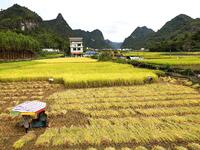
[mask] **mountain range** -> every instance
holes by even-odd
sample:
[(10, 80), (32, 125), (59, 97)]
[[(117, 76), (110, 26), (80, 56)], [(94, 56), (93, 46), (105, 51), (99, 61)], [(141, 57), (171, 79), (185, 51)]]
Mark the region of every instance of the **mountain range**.
[(95, 30), (91, 32), (82, 30), (74, 30), (71, 28), (63, 17), (62, 14), (58, 14), (58, 15), (55, 19), (46, 21), (41, 18), (38, 14), (32, 11), (25, 7), (23, 7), (17, 4), (16, 4), (6, 10), (0, 11), (0, 31), (9, 30), (31, 36), (38, 40), (41, 44), (41, 47), (48, 48), (54, 48), (65, 49), (70, 46), (69, 45), (69, 37), (83, 37), (84, 39), (84, 46), (86, 47), (98, 49), (111, 48), (111, 46), (104, 40), (104, 36), (100, 30)]
[(64, 50), (69, 49), (69, 37), (83, 37), (84, 47), (96, 49), (102, 49), (111, 48), (115, 49), (124, 48), (135, 49), (146, 48), (152, 51), (183, 51), (200, 50), (200, 18), (194, 19), (184, 14), (181, 14), (169, 21), (159, 30), (156, 32), (149, 28), (145, 26), (141, 27), (137, 27), (130, 35), (130, 36), (125, 39), (123, 43), (116, 43), (109, 40), (105, 40), (103, 34), (100, 30), (96, 29), (90, 32), (79, 29), (77, 30), (73, 30), (60, 13), (56, 18), (51, 20), (44, 20), (36, 13), (32, 11), (25, 7), (16, 4), (11, 7), (7, 9), (0, 12), (0, 31), (11, 31), (25, 35), (31, 36), (40, 43), (40, 48), (58, 48)]
[(125, 40), (122, 45), (122, 48), (129, 48), (134, 49), (147, 48), (152, 51), (189, 51), (200, 50), (200, 18), (194, 19), (184, 14), (180, 14), (171, 20), (166, 23), (161, 29), (156, 32), (146, 27), (139, 27), (127, 38)]
[(129, 37), (124, 40), (124, 42), (123, 42), (121, 47), (124, 48), (139, 49), (144, 47), (146, 42), (147, 42), (148, 38), (154, 34), (155, 32), (151, 29), (150, 29), (145, 26), (141, 27), (137, 27)]

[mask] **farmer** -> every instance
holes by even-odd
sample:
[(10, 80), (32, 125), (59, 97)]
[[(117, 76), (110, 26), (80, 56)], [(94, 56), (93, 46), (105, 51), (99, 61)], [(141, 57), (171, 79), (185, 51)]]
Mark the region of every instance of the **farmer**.
[(24, 123), (25, 132), (28, 133), (28, 130), (30, 126), (29, 121), (30, 120), (29, 116), (23, 116), (24, 120), (23, 125)]
[(151, 83), (153, 81), (153, 77), (149, 76), (148, 76), (146, 80), (146, 82)]

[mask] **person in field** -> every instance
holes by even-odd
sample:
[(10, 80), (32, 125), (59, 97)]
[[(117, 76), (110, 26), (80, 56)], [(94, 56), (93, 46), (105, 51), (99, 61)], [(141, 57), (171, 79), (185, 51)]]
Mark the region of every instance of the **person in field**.
[(23, 116), (24, 120), (23, 124), (25, 129), (25, 132), (28, 133), (28, 130), (30, 126), (29, 119), (30, 121), (29, 117), (25, 116)]

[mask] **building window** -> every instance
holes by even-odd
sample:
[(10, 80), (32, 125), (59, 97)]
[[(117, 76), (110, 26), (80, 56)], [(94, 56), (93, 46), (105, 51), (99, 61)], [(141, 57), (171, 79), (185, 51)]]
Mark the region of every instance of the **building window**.
[(74, 51), (76, 51), (76, 48), (73, 48)]
[(78, 48), (78, 51), (82, 50), (80, 49), (82, 48)]
[(81, 44), (78, 44), (78, 46), (81, 46)]

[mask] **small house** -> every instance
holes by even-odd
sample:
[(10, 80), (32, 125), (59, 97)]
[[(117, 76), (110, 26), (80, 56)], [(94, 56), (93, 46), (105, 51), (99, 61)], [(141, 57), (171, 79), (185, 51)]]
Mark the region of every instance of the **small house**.
[(70, 52), (72, 56), (82, 56), (83, 54), (83, 38), (81, 37), (71, 37), (70, 39), (69, 37), (70, 45)]

